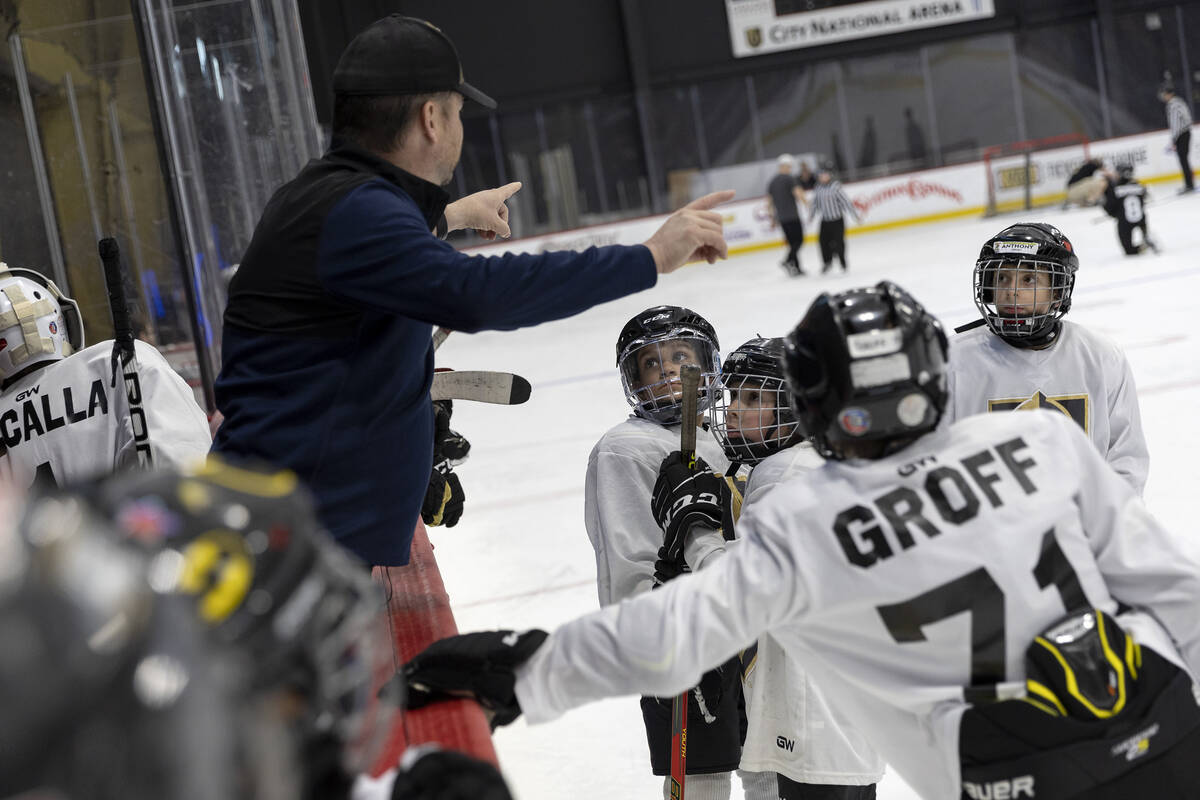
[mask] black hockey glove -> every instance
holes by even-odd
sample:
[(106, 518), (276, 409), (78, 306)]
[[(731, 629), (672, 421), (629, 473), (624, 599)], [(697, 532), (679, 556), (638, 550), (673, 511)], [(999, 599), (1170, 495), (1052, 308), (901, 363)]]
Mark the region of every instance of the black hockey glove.
[(658, 550), (658, 557), (654, 565), (654, 589), (683, 574), (690, 573), (690, 568), (682, 557), (677, 560), (669, 559), (666, 544)]
[(446, 461), (451, 466), (458, 466), (467, 458), (471, 446), (467, 439), (457, 432), (449, 428), (449, 423), (453, 410), (452, 400), (439, 400), (433, 402), (435, 428), (434, 429), (434, 464), (441, 464)]
[(401, 760), (392, 789), (391, 800), (513, 800), (499, 770), (491, 764), (459, 752), (439, 749), (435, 746), (425, 745), (407, 750)]
[(694, 471), (688, 469), (679, 450), (669, 454), (661, 463), (651, 502), (651, 510), (656, 521), (664, 533), (665, 558), (682, 567), (684, 563), (683, 555), (686, 535), (695, 524), (719, 530), (722, 524), (722, 492), (728, 490), (725, 480), (714, 473), (702, 459), (697, 458)]
[(397, 677), (407, 683), (407, 707), (413, 710), (430, 703), (457, 697), (472, 697), (491, 713), (491, 727), (510, 724), (522, 713), (515, 695), (515, 668), (526, 661), (549, 636), (545, 631), (534, 629), (522, 633), (511, 631), (480, 632), (449, 637), (433, 643), (407, 663)]
[(457, 476), (446, 467), (434, 464), (420, 514), (425, 524), (429, 526), (445, 525), (447, 527), (454, 527), (462, 516), (465, 498), (461, 484)]

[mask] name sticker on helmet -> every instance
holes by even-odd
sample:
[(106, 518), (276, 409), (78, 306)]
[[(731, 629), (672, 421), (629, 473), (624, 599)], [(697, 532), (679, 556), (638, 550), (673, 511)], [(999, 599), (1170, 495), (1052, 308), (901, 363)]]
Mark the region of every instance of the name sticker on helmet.
[(1039, 245), (1035, 242), (995, 241), (992, 248), (994, 253), (1010, 253), (1037, 254)]
[(846, 338), (849, 353), (852, 358), (866, 358), (898, 352), (903, 346), (903, 332), (897, 328), (890, 328), (850, 334)]
[(893, 355), (851, 362), (850, 369), (852, 384), (855, 388), (868, 388), (885, 385), (907, 380), (913, 376), (907, 356), (901, 352)]

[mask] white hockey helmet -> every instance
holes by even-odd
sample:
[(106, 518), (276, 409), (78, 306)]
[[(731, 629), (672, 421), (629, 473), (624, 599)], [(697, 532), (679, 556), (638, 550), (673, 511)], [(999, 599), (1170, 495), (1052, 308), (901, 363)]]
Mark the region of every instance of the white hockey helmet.
[(28, 367), (45, 362), (58, 361), (83, 347), (83, 325), (76, 301), (64, 296), (51, 279), (31, 269), (13, 268), (0, 261), (0, 380), (6, 380)]

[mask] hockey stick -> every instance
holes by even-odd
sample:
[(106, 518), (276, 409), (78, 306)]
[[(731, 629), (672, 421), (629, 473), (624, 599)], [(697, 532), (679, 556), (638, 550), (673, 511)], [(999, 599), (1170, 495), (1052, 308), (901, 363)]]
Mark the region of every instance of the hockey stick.
[[(701, 372), (700, 367), (694, 364), (685, 364), (681, 370), (682, 389), (681, 456), (689, 470), (694, 470), (696, 463), (696, 448), (698, 404), (698, 390)], [(686, 779), (687, 725), (687, 711), (689, 690), (673, 698), (672, 705), (670, 796), (673, 800), (684, 800)]]
[(134, 338), (123, 285), (123, 273), (118, 242), (113, 238), (109, 237), (100, 240), (98, 244), (99, 254), (103, 267), (114, 331), (114, 341), (112, 359), (114, 387), (116, 378), (118, 360), (120, 361), (138, 466), (149, 469), (153, 466), (153, 460), (146, 417), (143, 407)]
[(513, 373), (494, 371), (470, 371), (440, 370), (434, 373), (430, 394), (432, 400), (471, 400), (481, 402), (506, 405), (524, 404), (530, 397), (531, 387), (526, 379)]
[(434, 349), (437, 350), (452, 331), (451, 329), (444, 327), (439, 327), (434, 332), (432, 336), (432, 341)]

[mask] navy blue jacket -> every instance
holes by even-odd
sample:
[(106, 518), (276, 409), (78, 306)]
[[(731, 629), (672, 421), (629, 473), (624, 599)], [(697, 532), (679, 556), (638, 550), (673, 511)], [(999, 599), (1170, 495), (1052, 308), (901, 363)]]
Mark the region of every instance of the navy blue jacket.
[(614, 246), (569, 252), (482, 257), (463, 254), (431, 233), (449, 198), (442, 189), (357, 148), (336, 144), (324, 157), (310, 162), (269, 200), (232, 284), (224, 317), (222, 367), (215, 386), (218, 407), (224, 417), (212, 450), (290, 467), (313, 488), (322, 522), (340, 542), (371, 565), (405, 565), (431, 469), (433, 420), (428, 394), (433, 375), (432, 325), (460, 331), (508, 330), (570, 316), (590, 307), (653, 286), (657, 276), (652, 257), (645, 246)]

